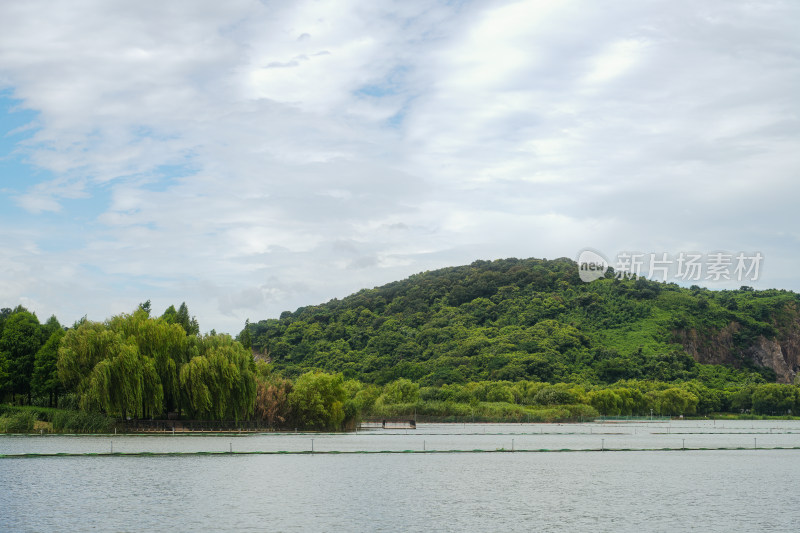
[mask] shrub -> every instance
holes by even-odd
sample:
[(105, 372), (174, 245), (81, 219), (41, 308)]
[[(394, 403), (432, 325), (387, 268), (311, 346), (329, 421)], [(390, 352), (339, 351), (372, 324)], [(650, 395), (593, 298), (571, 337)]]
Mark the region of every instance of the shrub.
[(26, 410), (27, 411), (19, 411), (12, 414), (10, 416), (4, 417), (3, 430), (6, 433), (29, 433), (33, 431), (35, 420), (36, 422), (36, 417), (34, 413)]
[(103, 414), (97, 413), (77, 411), (59, 411), (52, 416), (53, 431), (65, 433), (109, 433), (113, 425), (113, 421)]
[(382, 400), (384, 404), (390, 404), (413, 403), (419, 399), (420, 395), (420, 390), (419, 385), (405, 378), (402, 378), (388, 384), (384, 388), (384, 392), (382, 396)]
[(534, 398), (535, 403), (542, 405), (560, 405), (577, 403), (577, 399), (571, 391), (565, 390), (563, 387), (554, 386), (550, 387), (546, 387), (537, 392)]
[(486, 401), (491, 402), (498, 402), (515, 403), (515, 397), (511, 388), (500, 383), (492, 383), (491, 386), (487, 387), (486, 397)]

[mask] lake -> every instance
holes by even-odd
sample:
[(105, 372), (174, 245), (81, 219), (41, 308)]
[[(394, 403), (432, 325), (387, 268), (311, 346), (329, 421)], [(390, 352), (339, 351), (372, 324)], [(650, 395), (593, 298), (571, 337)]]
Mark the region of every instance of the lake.
[[(726, 531), (796, 531), (800, 513), (796, 484), (800, 476), (800, 450), (767, 448), (800, 446), (800, 423), (792, 421), (675, 421), (671, 422), (581, 424), (420, 424), (417, 430), (380, 430), (343, 434), (267, 434), (239, 436), (0, 436), (0, 454), (43, 453), (110, 453), (112, 445), (116, 455), (0, 458), (0, 531), (266, 531)], [(218, 452), (210, 455), (126, 456), (137, 453)], [(511, 450), (515, 453), (444, 453), (448, 450)], [(407, 450), (432, 453), (325, 454), (319, 452), (401, 452)], [(279, 451), (297, 453), (266, 455), (243, 453)], [(520, 452), (541, 449), (582, 451), (562, 452)], [(668, 448), (673, 451), (607, 451)], [(720, 447), (745, 449), (697, 450)]]

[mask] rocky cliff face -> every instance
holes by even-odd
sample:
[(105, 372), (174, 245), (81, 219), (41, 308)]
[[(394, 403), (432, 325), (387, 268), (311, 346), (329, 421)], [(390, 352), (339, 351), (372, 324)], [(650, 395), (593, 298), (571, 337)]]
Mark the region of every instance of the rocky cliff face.
[(699, 334), (696, 329), (674, 331), (677, 341), (683, 345), (685, 350), (698, 362), (706, 364), (731, 364), (736, 366), (740, 363), (737, 359), (733, 340), (733, 336), (740, 328), (739, 323), (732, 323), (710, 336)]
[(796, 374), (798, 369), (797, 354), (792, 357), (784, 351), (780, 343), (776, 339), (770, 340), (762, 336), (758, 338), (754, 344), (743, 351), (744, 355), (749, 358), (757, 365), (772, 368), (776, 373), (778, 383), (793, 383)]
[(793, 383), (800, 368), (800, 314), (791, 309), (782, 323), (774, 323), (778, 334), (774, 339), (759, 335), (749, 346), (737, 346), (734, 341), (735, 335), (741, 328), (740, 324), (732, 322), (712, 335), (701, 335), (695, 329), (674, 331), (676, 338), (696, 361), (706, 364), (729, 364), (739, 368), (743, 359), (752, 361), (756, 365), (770, 368), (776, 372), (778, 383)]

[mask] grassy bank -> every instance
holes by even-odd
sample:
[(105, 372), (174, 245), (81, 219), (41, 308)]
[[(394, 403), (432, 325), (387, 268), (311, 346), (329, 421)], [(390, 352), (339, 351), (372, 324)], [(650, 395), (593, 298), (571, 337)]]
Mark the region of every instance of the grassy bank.
[[(464, 403), (437, 401), (419, 401), (411, 403), (383, 404), (378, 402), (362, 414), (362, 419), (413, 419), (419, 422), (464, 423), (571, 423), (592, 421), (599, 417), (597, 410), (591, 406), (580, 404), (545, 406), (533, 406), (499, 402), (478, 402)], [(39, 433), (98, 434), (114, 432), (114, 420), (102, 414), (60, 409), (29, 406), (15, 406), (0, 404), (0, 433), (13, 434)], [(779, 416), (729, 413), (714, 413), (706, 416), (686, 417), (686, 420), (800, 420), (799, 416)]]
[(107, 433), (113, 430), (114, 420), (102, 414), (43, 407), (0, 405), (0, 433), (89, 433)]
[(437, 401), (421, 401), (413, 403), (389, 404), (377, 404), (364, 414), (364, 418), (400, 418), (415, 419), (419, 421), (454, 422), (510, 422), (514, 423), (527, 422), (575, 422), (591, 420), (599, 415), (593, 407), (582, 404), (550, 406), (550, 407), (520, 405), (503, 402), (460, 403)]

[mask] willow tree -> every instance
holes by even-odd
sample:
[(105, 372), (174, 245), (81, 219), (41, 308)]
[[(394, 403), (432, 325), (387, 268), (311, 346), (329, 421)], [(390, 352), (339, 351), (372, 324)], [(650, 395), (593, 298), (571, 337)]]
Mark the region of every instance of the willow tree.
[(77, 328), (66, 333), (61, 342), (57, 367), (62, 382), (77, 392), (82, 410), (102, 410), (110, 414), (125, 417), (145, 417), (159, 415), (164, 411), (164, 391), (154, 358), (141, 353), (134, 337), (126, 337), (123, 331), (115, 331), (107, 325), (87, 321)]
[(149, 319), (145, 311), (139, 310), (133, 314), (115, 316), (106, 323), (86, 321), (64, 335), (58, 351), (58, 374), (64, 386), (78, 393), (81, 408), (88, 410), (100, 409), (113, 415), (140, 417), (161, 415), (170, 406), (165, 404), (165, 387), (170, 398), (178, 397), (177, 376), (177, 365), (169, 363), (176, 336), (168, 324)]
[(177, 411), (180, 407), (180, 387), (179, 372), (181, 365), (189, 361), (192, 355), (197, 353), (196, 347), (180, 325), (169, 322), (162, 318), (155, 319), (149, 318), (146, 312), (142, 310), (138, 310), (130, 315), (120, 315), (112, 318), (108, 324), (110, 329), (122, 335), (124, 339), (129, 340), (137, 345), (140, 355), (153, 359), (156, 371), (163, 389), (163, 411)]
[(58, 351), (58, 359), (57, 366), (59, 378), (67, 389), (76, 392), (80, 398), (86, 393), (89, 385), (89, 377), (100, 362), (111, 358), (119, 352), (122, 341), (120, 335), (108, 329), (103, 323), (84, 321), (78, 328), (70, 330), (62, 338)]
[(182, 366), (180, 372), (180, 384), (184, 399), (183, 404), (190, 413), (195, 417), (205, 418), (209, 416), (212, 410), (212, 399), (209, 384), (212, 382), (210, 366), (207, 358), (199, 356), (195, 356), (187, 363)]
[(120, 416), (124, 419), (130, 416), (140, 418), (160, 414), (163, 407), (163, 391), (153, 359), (140, 354), (136, 345), (131, 343), (121, 343), (119, 351), (111, 357), (98, 363), (88, 378), (88, 388), (81, 400), (81, 405), (85, 410), (99, 405), (107, 413)]
[(227, 335), (209, 335), (204, 337), (198, 346), (200, 353), (181, 367), (180, 382), (185, 404), (194, 415), (214, 419), (245, 419), (253, 413), (256, 396), (256, 385), (252, 355), (240, 344)]
[(140, 417), (156, 416), (185, 407), (192, 415), (220, 419), (243, 419), (251, 415), (255, 404), (256, 388), (252, 354), (227, 335), (209, 335), (202, 338), (187, 334), (181, 324), (172, 324), (161, 318), (151, 318), (144, 308), (133, 313), (115, 316), (103, 324), (86, 321), (65, 335), (59, 348), (58, 373), (63, 383), (78, 394), (82, 408), (103, 410), (114, 415)]

